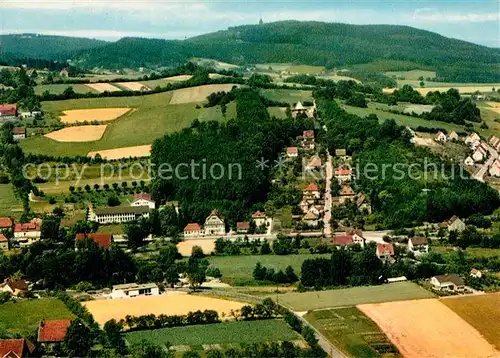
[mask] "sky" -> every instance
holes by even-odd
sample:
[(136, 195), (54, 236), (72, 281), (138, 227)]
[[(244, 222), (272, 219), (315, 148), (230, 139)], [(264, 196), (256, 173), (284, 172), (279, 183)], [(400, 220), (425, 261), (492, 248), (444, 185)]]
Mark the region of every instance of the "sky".
[(243, 24), (257, 24), (260, 18), (265, 22), (270, 22), (293, 19), (358, 24), (388, 24), (407, 25), (435, 32), (447, 36), (492, 47), (500, 47), (500, 0), (433, 0), (363, 0), (324, 1), (272, 0), (207, 0), (203, 1), (187, 0), (181, 1), (159, 0), (0, 0), (0, 33), (35, 33), (85, 37), (112, 40), (130, 36), (171, 39), (182, 39)]

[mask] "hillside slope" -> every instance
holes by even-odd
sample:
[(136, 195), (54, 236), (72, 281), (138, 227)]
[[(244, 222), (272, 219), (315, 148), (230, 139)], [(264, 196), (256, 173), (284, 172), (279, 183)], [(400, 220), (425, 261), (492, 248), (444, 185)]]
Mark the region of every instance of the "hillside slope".
[(85, 65), (92, 66), (117, 67), (171, 65), (181, 62), (191, 57), (211, 58), (235, 64), (287, 62), (316, 65), (324, 65), (329, 67), (371, 62), (377, 60), (400, 60), (425, 65), (440, 66), (460, 63), (493, 64), (500, 64), (500, 50), (444, 37), (434, 33), (405, 26), (383, 25), (353, 25), (334, 23), (287, 21), (258, 25), (246, 25), (199, 36), (182, 41), (157, 40), (134, 38), (127, 38), (101, 47), (79, 52), (76, 58), (85, 60)]

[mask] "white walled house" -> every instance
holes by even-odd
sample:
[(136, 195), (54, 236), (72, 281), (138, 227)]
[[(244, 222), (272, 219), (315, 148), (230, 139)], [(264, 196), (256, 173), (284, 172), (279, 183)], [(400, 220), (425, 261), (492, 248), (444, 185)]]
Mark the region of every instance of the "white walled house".
[(150, 210), (149, 206), (141, 206), (121, 207), (117, 207), (105, 207), (97, 208), (89, 207), (87, 218), (90, 221), (94, 221), (103, 224), (121, 223), (133, 221), (143, 217), (148, 219)]
[(215, 208), (211, 213), (206, 219), (204, 225), (204, 234), (208, 236), (213, 235), (225, 235), (225, 224), (224, 220), (217, 210)]
[(131, 202), (131, 206), (138, 207), (143, 206), (147, 206), (151, 209), (155, 209), (155, 201), (153, 201), (150, 194), (144, 193), (138, 193), (140, 194), (135, 194), (134, 197), (133, 201)]
[(159, 295), (159, 290), (158, 286), (154, 283), (141, 284), (133, 283), (128, 284), (124, 284), (118, 285), (113, 286), (111, 295), (112, 299), (118, 299), (131, 298), (141, 296), (153, 296)]
[(450, 274), (448, 275), (441, 275), (435, 276), (430, 279), (430, 282), (434, 290), (449, 292), (463, 292), (465, 289), (465, 284), (463, 279), (458, 276), (454, 274)]
[(259, 227), (266, 223), (267, 219), (265, 213), (258, 211), (252, 214), (252, 218), (255, 222), (256, 226)]
[(287, 157), (294, 158), (294, 157), (298, 157), (298, 147), (287, 147), (286, 153)]
[(416, 254), (428, 253), (429, 249), (429, 247), (427, 238), (423, 237), (414, 237), (409, 239), (408, 244), (408, 250)]
[(445, 142), (447, 141), (447, 137), (446, 136), (443, 132), (440, 131), (436, 134), (435, 139), (438, 142)]
[(26, 129), (23, 127), (15, 127), (12, 129), (13, 139), (16, 143), (17, 142), (21, 140), (26, 138)]
[(201, 226), (197, 223), (190, 223), (186, 225), (183, 231), (185, 237), (186, 236), (196, 237), (204, 235), (203, 234), (203, 230)]
[(473, 133), (466, 137), (465, 141), (465, 145), (466, 144), (470, 146), (474, 144), (475, 142), (480, 141), (481, 138), (480, 137), (477, 133), (473, 132)]
[(310, 183), (303, 191), (303, 198), (306, 199), (319, 199), (321, 196), (321, 194), (318, 187), (315, 183)]
[(469, 156), (464, 160), (464, 164), (468, 166), (473, 166), (475, 162), (474, 161), (471, 156)]
[(492, 176), (500, 177), (500, 160), (498, 159), (496, 159), (492, 164), (490, 168), (489, 169), (489, 174)]
[(452, 131), (448, 136), (448, 140), (452, 140), (455, 141), (459, 140), (459, 138), (458, 134), (454, 131)]
[(479, 146), (474, 152), (472, 156), (473, 160), (476, 162), (480, 162), (486, 159), (488, 151), (482, 147), (484, 146)]
[(33, 219), (33, 220), (27, 223), (19, 223), (14, 226), (14, 240), (22, 246), (30, 245), (40, 240), (41, 234), (41, 220), (37, 219)]

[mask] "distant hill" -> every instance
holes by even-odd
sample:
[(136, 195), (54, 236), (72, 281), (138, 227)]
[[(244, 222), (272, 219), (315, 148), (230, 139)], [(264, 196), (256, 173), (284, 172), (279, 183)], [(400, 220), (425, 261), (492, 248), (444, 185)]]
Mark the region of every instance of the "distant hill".
[(199, 36), (182, 41), (156, 40), (136, 38), (128, 38), (96, 48), (79, 52), (76, 56), (90, 66), (107, 66), (128, 67), (165, 65), (172, 65), (192, 57), (211, 58), (235, 64), (286, 62), (315, 65), (325, 65), (329, 67), (372, 62), (378, 60), (396, 60), (436, 66), (470, 62), (482, 64), (500, 64), (500, 50), (444, 37), (438, 34), (405, 26), (383, 25), (354, 25), (334, 23), (287, 21), (267, 24), (239, 26), (220, 31)]
[(84, 38), (30, 34), (13, 34), (11, 35), (0, 35), (0, 58), (4, 57), (9, 58), (35, 58), (49, 60), (65, 60), (77, 52), (82, 50), (86, 50), (99, 47), (109, 43), (99, 40)]

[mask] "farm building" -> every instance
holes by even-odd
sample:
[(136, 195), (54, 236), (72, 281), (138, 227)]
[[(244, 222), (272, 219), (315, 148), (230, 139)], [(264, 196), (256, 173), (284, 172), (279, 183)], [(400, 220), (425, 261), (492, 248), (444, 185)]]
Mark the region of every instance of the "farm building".
[(287, 149), (286, 153), (287, 157), (291, 157), (291, 158), (299, 156), (298, 155), (298, 148), (296, 147), (287, 147)]
[(0, 339), (0, 358), (21, 358), (34, 356), (36, 347), (29, 341), (23, 338), (21, 339)]
[(92, 233), (86, 234), (82, 233), (78, 233), (75, 238), (75, 243), (77, 243), (86, 239), (90, 239), (96, 243), (99, 247), (106, 249), (110, 248), (112, 241), (112, 235), (107, 233)]
[(255, 222), (257, 227), (259, 227), (266, 223), (266, 221), (267, 217), (266, 217), (265, 213), (258, 211), (252, 214), (252, 218)]
[(138, 193), (140, 194), (135, 194), (134, 197), (133, 201), (131, 202), (131, 206), (136, 207), (144, 206), (148, 206), (151, 209), (155, 209), (155, 201), (153, 201), (151, 195), (146, 193)]
[(3, 233), (0, 233), (0, 251), (7, 251), (9, 248), (9, 240), (5, 237)]
[(207, 218), (206, 218), (204, 226), (204, 231), (205, 235), (225, 235), (225, 221), (216, 209), (215, 208)]
[(376, 253), (377, 257), (381, 260), (387, 262), (394, 262), (395, 254), (393, 245), (389, 243), (379, 243), (377, 244)]
[(122, 223), (136, 220), (142, 217), (148, 218), (150, 209), (149, 206), (133, 206), (131, 207), (107, 207), (97, 208), (89, 207), (88, 213), (87, 217), (89, 221), (94, 221), (100, 224)]
[(131, 298), (139, 296), (146, 296), (159, 295), (159, 290), (158, 286), (154, 283), (141, 284), (133, 283), (128, 284), (116, 285), (112, 288), (111, 298), (116, 299)]
[(0, 106), (0, 120), (7, 121), (12, 120), (16, 120), (17, 118), (17, 105), (15, 104), (3, 104), (1, 105)]
[(183, 231), (184, 232), (184, 236), (202, 236), (203, 234), (203, 230), (201, 226), (197, 223), (190, 223), (186, 225)]
[(13, 140), (16, 141), (16, 142), (26, 138), (26, 129), (23, 127), (14, 127), (12, 131), (13, 133)]
[(41, 219), (34, 219), (27, 223), (19, 223), (15, 225), (14, 230), (14, 240), (20, 244), (21, 246), (25, 246), (30, 245), (35, 242), (39, 240), (41, 236)]
[(414, 253), (417, 254), (427, 253), (429, 249), (429, 247), (427, 238), (423, 237), (413, 237), (408, 240), (408, 250)]
[(28, 286), (27, 282), (23, 280), (19, 280), (5, 279), (4, 283), (0, 285), (0, 292), (8, 292), (14, 296), (18, 296), (21, 293), (28, 291)]
[(450, 274), (448, 275), (441, 275), (435, 276), (430, 279), (430, 282), (434, 290), (453, 292), (463, 292), (465, 289), (465, 284), (463, 279), (458, 276), (454, 274)]

